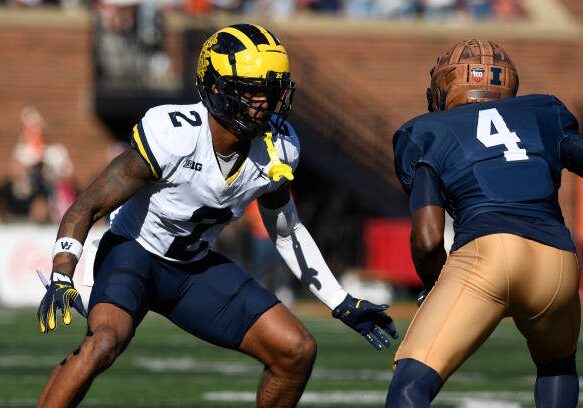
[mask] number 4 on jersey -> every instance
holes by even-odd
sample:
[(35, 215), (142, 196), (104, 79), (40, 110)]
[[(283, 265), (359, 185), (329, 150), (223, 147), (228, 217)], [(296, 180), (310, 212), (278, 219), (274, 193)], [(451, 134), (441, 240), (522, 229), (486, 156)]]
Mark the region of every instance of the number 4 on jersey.
[[(496, 108), (484, 110), (479, 111), (477, 130), (477, 138), (482, 144), (488, 148), (500, 145), (504, 145), (508, 149), (504, 152), (504, 156), (507, 161), (517, 161), (529, 159), (525, 149), (518, 148), (518, 143), (522, 141), (515, 132), (511, 132), (500, 114)], [(494, 133), (491, 132), (494, 127)]]

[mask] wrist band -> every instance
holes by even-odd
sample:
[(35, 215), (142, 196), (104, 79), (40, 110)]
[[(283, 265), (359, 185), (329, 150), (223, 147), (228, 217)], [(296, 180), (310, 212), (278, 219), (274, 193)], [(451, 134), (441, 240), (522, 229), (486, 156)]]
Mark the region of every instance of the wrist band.
[(54, 258), (58, 253), (65, 252), (70, 253), (74, 255), (78, 261), (81, 255), (83, 249), (83, 245), (77, 240), (73, 238), (69, 237), (64, 237), (58, 239), (55, 243), (53, 250), (52, 257)]

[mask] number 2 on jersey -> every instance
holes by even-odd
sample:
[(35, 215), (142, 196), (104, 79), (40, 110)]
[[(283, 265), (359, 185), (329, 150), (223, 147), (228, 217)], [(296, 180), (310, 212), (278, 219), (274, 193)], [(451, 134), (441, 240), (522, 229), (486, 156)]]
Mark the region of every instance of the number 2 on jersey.
[[(525, 149), (518, 148), (518, 144), (521, 140), (515, 132), (511, 132), (500, 114), (496, 108), (481, 110), (479, 112), (477, 128), (477, 138), (484, 146), (488, 148), (500, 145), (504, 145), (508, 149), (504, 151), (504, 156), (507, 161), (520, 161), (529, 159)], [(492, 133), (492, 126), (494, 129), (494, 133)]]
[(184, 113), (176, 111), (177, 112), (172, 112), (168, 113), (174, 127), (182, 127), (182, 123), (179, 118), (185, 121), (189, 124), (194, 127), (201, 126), (202, 122), (200, 115), (195, 111), (191, 111), (189, 112), (192, 117), (192, 119), (186, 116)]

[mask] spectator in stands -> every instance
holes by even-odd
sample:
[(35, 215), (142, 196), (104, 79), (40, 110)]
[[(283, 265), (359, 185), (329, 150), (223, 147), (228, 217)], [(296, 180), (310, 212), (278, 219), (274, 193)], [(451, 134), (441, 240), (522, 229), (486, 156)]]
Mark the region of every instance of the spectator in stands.
[(491, 17), (493, 13), (492, 6), (492, 0), (466, 0), (464, 5), (466, 9), (465, 11), (470, 14), (473, 19), (480, 20), (487, 19)]
[(456, 14), (456, 8), (458, 5), (458, 0), (423, 0), (422, 2), (423, 16), (425, 20), (440, 20), (453, 18)]
[(100, 0), (95, 3), (96, 7), (95, 62), (98, 82), (101, 86), (118, 89), (129, 88), (164, 88), (168, 86), (172, 79), (169, 59), (163, 49), (162, 15), (155, 0)]
[(45, 148), (44, 136), (45, 130), (45, 121), (43, 117), (36, 107), (32, 106), (27, 106), (22, 109), (20, 117), (21, 121), (21, 132), (19, 136), (19, 145), (26, 157), (24, 159), (28, 165), (35, 165), (42, 161)]
[(209, 13), (214, 9), (210, 0), (184, 0), (183, 8), (187, 13), (196, 15)]
[(22, 129), (19, 137), (19, 141), (13, 151), (6, 172), (6, 177), (0, 188), (0, 218), (4, 221), (12, 221), (27, 220), (39, 223), (48, 222), (50, 218), (49, 201), (49, 190), (44, 179), (42, 171), (43, 165), (43, 157), (45, 149), (44, 136), (45, 121), (39, 111), (33, 106), (26, 106), (22, 111), (20, 116)]
[(6, 178), (0, 185), (0, 221), (28, 221), (37, 223), (58, 222), (66, 210), (74, 200), (76, 196), (76, 190), (73, 180), (73, 167), (66, 147), (60, 144), (46, 145), (45, 140), (45, 124), (44, 119), (38, 110), (32, 106), (27, 106), (22, 111), (21, 116), (22, 130), (20, 134), (18, 143), (14, 148), (6, 173)]
[(43, 159), (43, 175), (51, 190), (51, 220), (58, 224), (66, 211), (74, 201), (77, 195), (77, 189), (73, 177), (73, 165), (69, 157), (68, 151), (64, 145), (61, 144), (47, 145)]
[(256, 15), (268, 18), (287, 18), (299, 11), (295, 0), (280, 0), (276, 1), (270, 0), (242, 0), (239, 10), (244, 14), (249, 14)]
[(11, 6), (26, 8), (38, 7), (45, 6), (61, 6), (65, 7), (78, 6), (83, 3), (83, 0), (0, 0), (0, 4), (7, 4)]
[(372, 18), (391, 19), (409, 19), (415, 17), (418, 13), (420, 5), (420, 0), (375, 0), (374, 3), (372, 13)]
[(520, 18), (524, 18), (526, 13), (522, 4), (520, 0), (492, 0), (492, 6), (495, 17), (502, 20), (510, 20)]
[(369, 18), (372, 13), (372, 6), (373, 0), (347, 0), (344, 5), (344, 11), (346, 15), (350, 18)]
[(295, 0), (299, 7), (305, 7), (311, 11), (324, 13), (335, 14), (341, 10), (342, 6), (341, 2), (338, 0)]
[(27, 153), (24, 145), (19, 145), (14, 150), (6, 172), (6, 177), (0, 186), (0, 221), (7, 222), (31, 222), (43, 224), (50, 221), (49, 192), (40, 175), (40, 163), (32, 165), (30, 161), (30, 157)]

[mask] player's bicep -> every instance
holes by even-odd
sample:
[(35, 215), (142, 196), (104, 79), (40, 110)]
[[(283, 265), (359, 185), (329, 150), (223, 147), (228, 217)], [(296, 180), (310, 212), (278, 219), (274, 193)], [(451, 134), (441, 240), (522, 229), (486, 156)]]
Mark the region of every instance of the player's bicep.
[(410, 197), (410, 209), (412, 216), (412, 240), (411, 244), (416, 248), (424, 252), (430, 252), (436, 249), (442, 244), (443, 240), (445, 220), (445, 199), (441, 188), (441, 184), (437, 175), (433, 169), (426, 165), (420, 165), (416, 170)]
[(150, 168), (137, 151), (130, 149), (114, 159), (102, 173), (97, 178), (79, 197), (77, 201), (85, 207), (90, 208), (93, 215), (93, 219), (96, 220), (107, 214), (122, 204), (147, 183), (152, 177), (152, 173)]
[(265, 194), (258, 199), (259, 209), (264, 225), (269, 234), (270, 238), (274, 241), (281, 237), (289, 237), (296, 227), (301, 224), (293, 201), (290, 194), (288, 185), (285, 184), (273, 192)]

